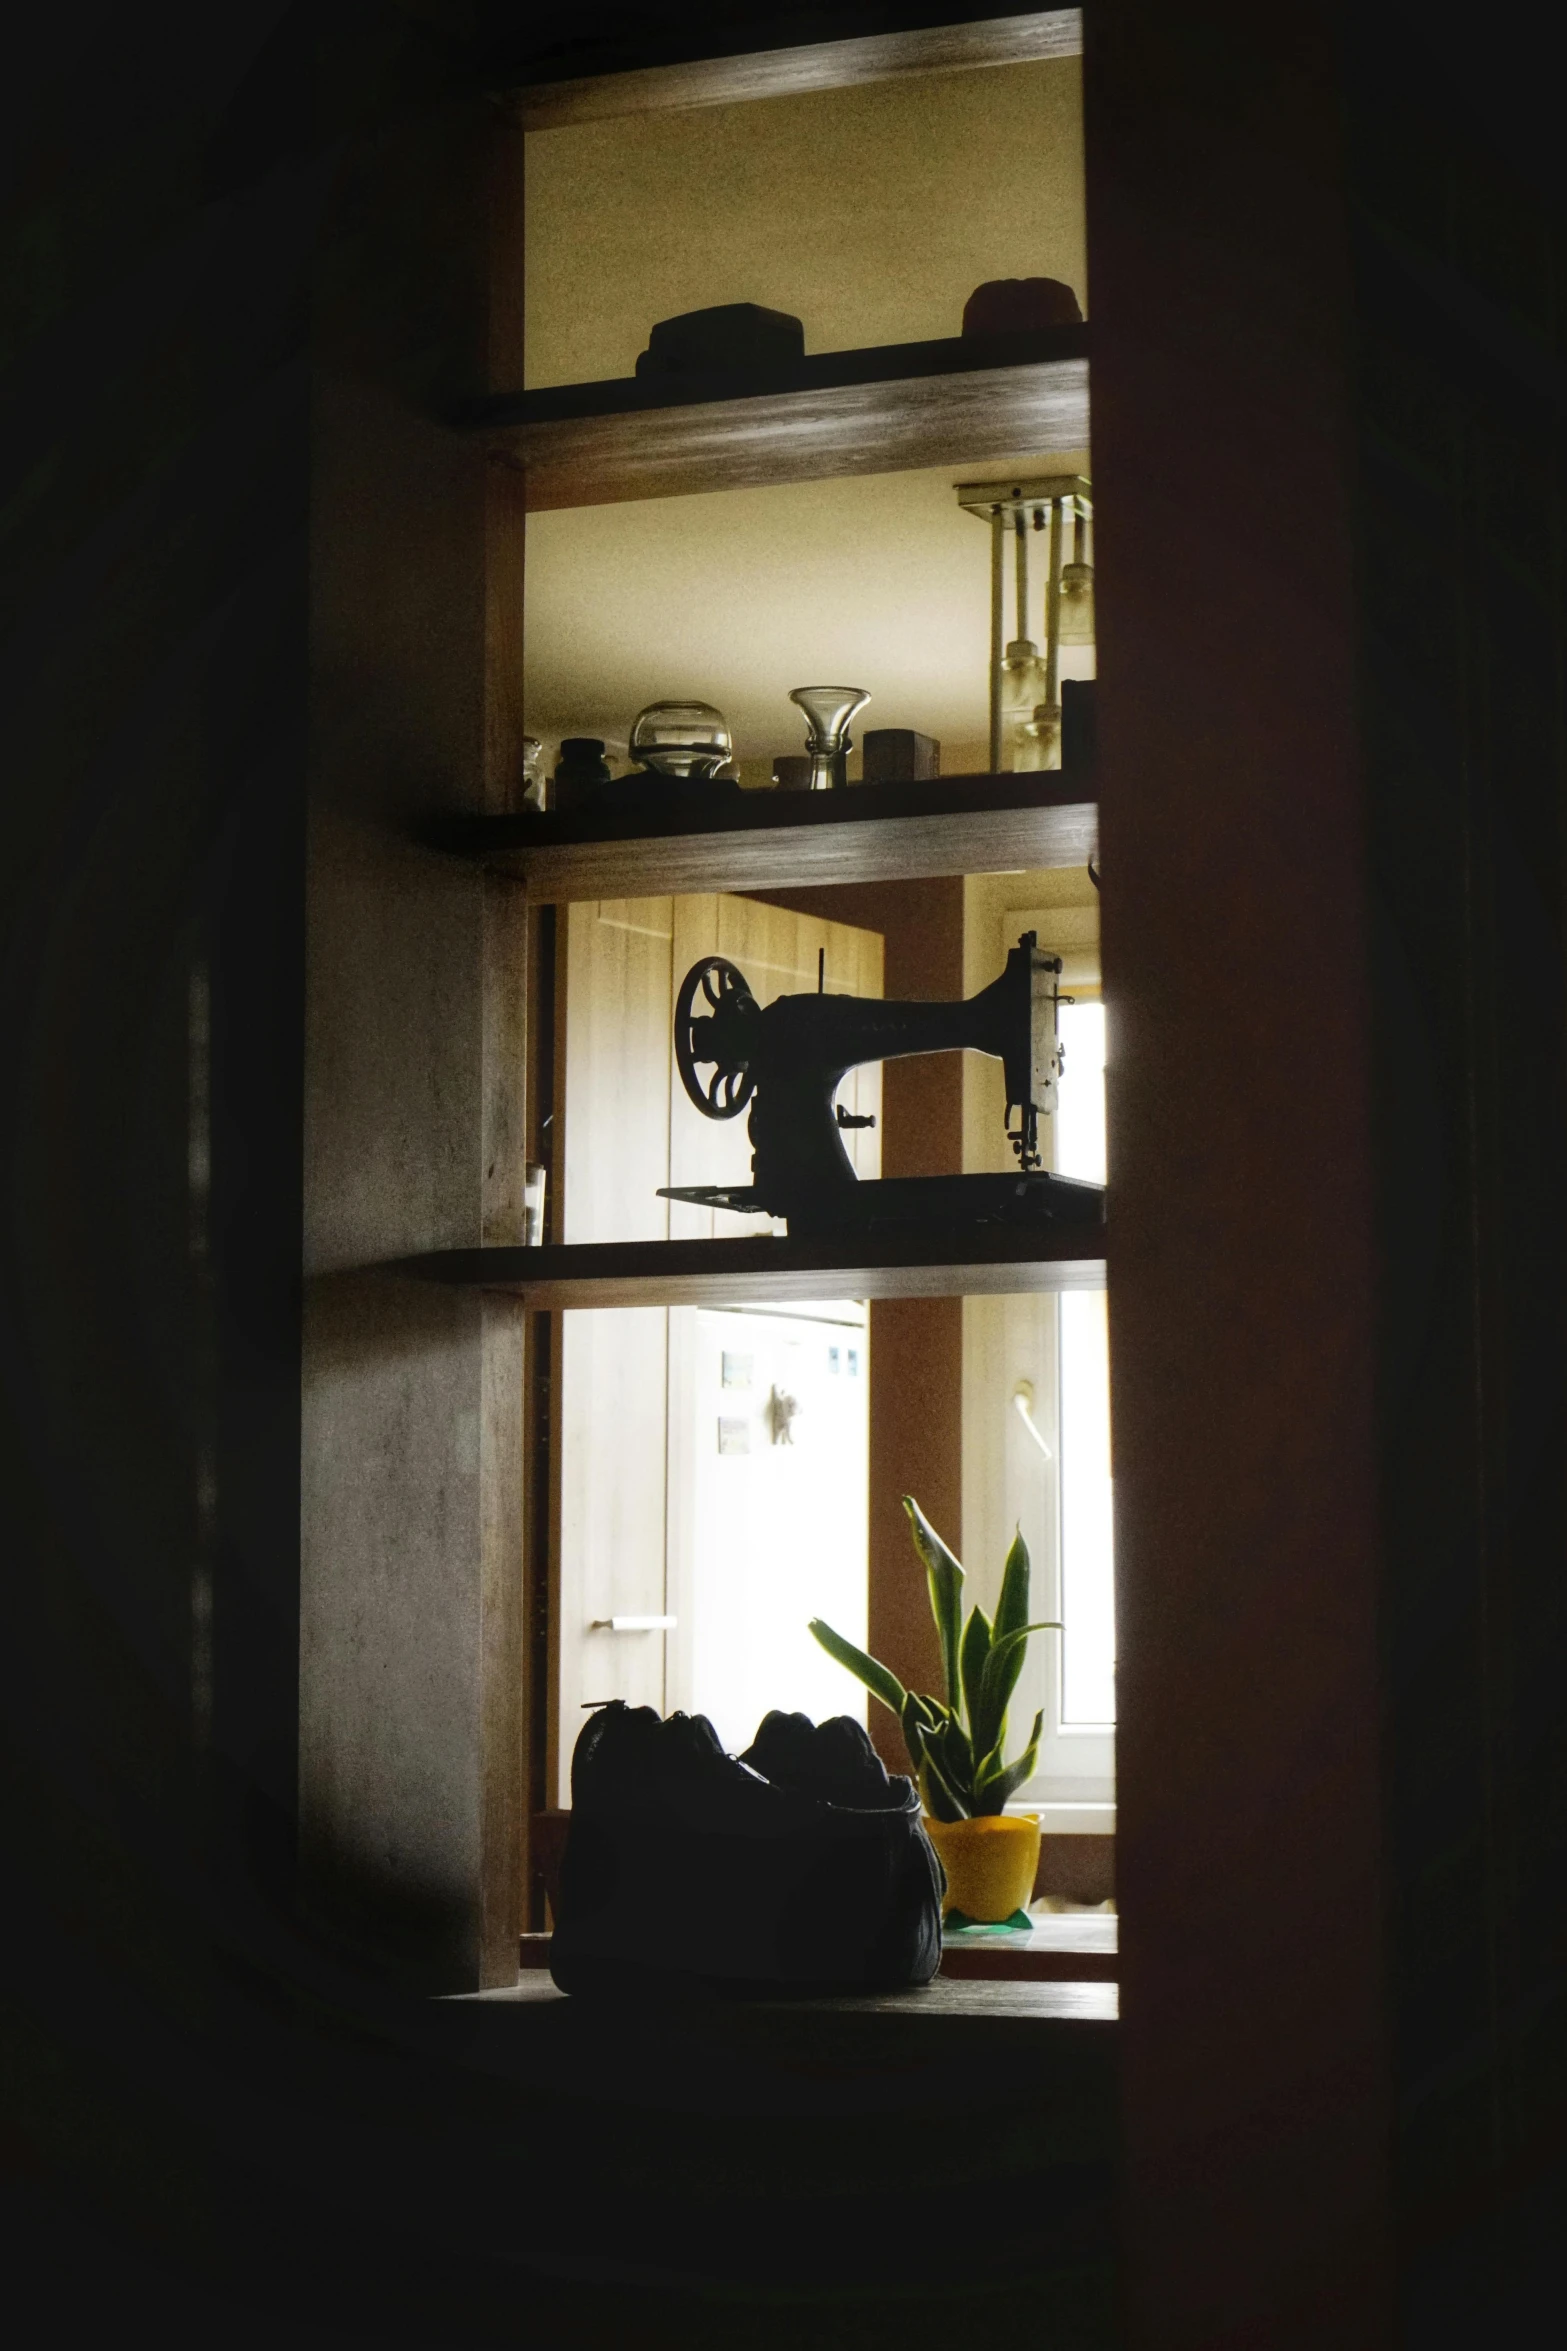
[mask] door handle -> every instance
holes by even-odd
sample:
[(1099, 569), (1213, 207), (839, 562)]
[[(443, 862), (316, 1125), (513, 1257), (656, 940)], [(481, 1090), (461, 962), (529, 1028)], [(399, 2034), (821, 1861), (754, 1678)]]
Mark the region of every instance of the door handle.
[(676, 1629), (677, 1619), (671, 1615), (631, 1615), (627, 1614), (592, 1621), (589, 1629), (607, 1629), (616, 1633), (661, 1632)]
[(1018, 1382), (1012, 1398), (1014, 1408), (1028, 1433), (1047, 1461), (1053, 1458), (1051, 1448), (1033, 1417), (1034, 1390), (1031, 1383), (1025, 1380)]

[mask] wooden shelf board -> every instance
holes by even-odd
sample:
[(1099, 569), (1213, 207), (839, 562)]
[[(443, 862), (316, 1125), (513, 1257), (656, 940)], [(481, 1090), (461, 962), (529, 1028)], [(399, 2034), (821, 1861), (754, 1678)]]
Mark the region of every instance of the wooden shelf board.
[(730, 1239), (476, 1248), (442, 1251), (396, 1261), (382, 1270), (393, 1274), (523, 1297), (535, 1309), (802, 1302), (835, 1296), (866, 1298), (1028, 1293), (1104, 1287), (1105, 1228), (1067, 1227), (1039, 1232), (996, 1227), (955, 1238), (949, 1232), (897, 1239), (857, 1236), (833, 1244), (759, 1235)]
[(482, 437), (493, 455), (523, 470), (527, 509), (537, 511), (950, 464), (968, 468), (1020, 456), (1082, 451), (1089, 443), (1088, 327), (1081, 324), (1028, 333), (919, 343), (810, 356), (789, 370), (754, 376), (628, 378), (494, 396), (465, 409), (456, 422)]
[(1098, 810), (1081, 780), (1055, 775), (982, 775), (818, 793), (744, 792), (716, 802), (698, 792), (636, 787), (609, 808), (566, 814), (443, 818), (427, 835), (433, 845), (525, 881), (530, 897), (540, 903), (912, 878), (1085, 865), (1096, 843)]
[(1114, 1913), (1051, 1914), (1035, 1918), (1028, 1931), (966, 1932), (945, 1937), (941, 1973), (953, 1980), (1114, 1982), (1118, 1980), (1118, 1919)]
[[(725, 56), (702, 56), (571, 79), (532, 79), (506, 93), (510, 110), (528, 131), (632, 116), (803, 95), (903, 76), (1047, 60), (1081, 54), (1081, 10), (1054, 9), (981, 22), (930, 27)], [(497, 58), (491, 78), (502, 70)]]
[[(1043, 1982), (952, 1979), (940, 1973), (929, 1985), (903, 1992), (836, 1995), (817, 1999), (780, 2002), (749, 2001), (740, 2012), (742, 2022), (765, 2027), (776, 2020), (800, 2035), (810, 2034), (815, 2019), (834, 2013), (848, 2018), (882, 2016), (900, 2019), (914, 2031), (962, 2019), (1001, 2023), (1009, 2021), (1095, 2026), (1114, 2025), (1118, 2018), (1118, 1985), (1095, 1981)], [(459, 2014), (467, 2003), (490, 2011), (535, 2004), (569, 2014), (574, 2005), (540, 1968), (519, 1969), (517, 1983), (483, 1992), (451, 1995), (440, 2005)], [(577, 2002), (575, 2010), (596, 2020), (604, 2011), (596, 2004)]]

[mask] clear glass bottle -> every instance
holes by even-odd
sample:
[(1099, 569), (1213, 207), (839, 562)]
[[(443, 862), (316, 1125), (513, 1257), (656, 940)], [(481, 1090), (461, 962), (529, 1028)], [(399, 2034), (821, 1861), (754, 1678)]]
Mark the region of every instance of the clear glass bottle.
[(1087, 521), (1080, 505), (1074, 516), (1073, 558), (1062, 567), (1059, 586), (1058, 643), (1063, 646), (1088, 646), (1095, 642), (1093, 570), (1087, 559)]
[(519, 806), (526, 811), (542, 813), (548, 806), (548, 779), (544, 770), (544, 750), (539, 738), (527, 734), (522, 741), (522, 780)]
[(1029, 730), (1037, 709), (1047, 700), (1047, 664), (1037, 645), (1025, 637), (1008, 644), (1002, 668), (1001, 695), (1003, 770), (1027, 769), (1043, 763), (1032, 757)]
[(1040, 702), (1017, 731), (1017, 754), (1012, 763), (1015, 771), (1036, 772), (1059, 769), (1062, 763), (1062, 711), (1059, 703)]

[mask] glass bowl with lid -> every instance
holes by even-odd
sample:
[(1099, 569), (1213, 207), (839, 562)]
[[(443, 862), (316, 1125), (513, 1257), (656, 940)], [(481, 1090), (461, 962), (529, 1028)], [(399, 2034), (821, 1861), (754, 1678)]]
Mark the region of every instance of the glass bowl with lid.
[(637, 715), (629, 735), (630, 758), (655, 775), (675, 780), (710, 780), (730, 761), (733, 751), (732, 735), (723, 714), (705, 701), (671, 699), (650, 704)]

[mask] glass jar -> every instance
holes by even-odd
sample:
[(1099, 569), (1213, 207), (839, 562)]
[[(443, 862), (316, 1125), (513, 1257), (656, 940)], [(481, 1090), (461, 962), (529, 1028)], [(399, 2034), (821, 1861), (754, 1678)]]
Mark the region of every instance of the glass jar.
[(666, 700), (649, 705), (639, 713), (632, 726), (629, 741), (630, 757), (651, 774), (674, 780), (710, 780), (732, 759), (732, 735), (723, 714), (711, 705), (695, 700)]

